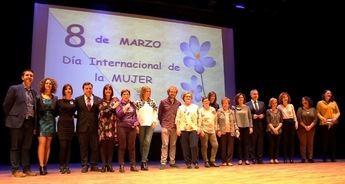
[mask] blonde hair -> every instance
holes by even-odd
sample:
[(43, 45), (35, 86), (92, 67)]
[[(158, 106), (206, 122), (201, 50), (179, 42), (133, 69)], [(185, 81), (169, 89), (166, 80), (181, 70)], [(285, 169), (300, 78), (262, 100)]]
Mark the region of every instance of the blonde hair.
[(268, 106), (271, 107), (272, 107), (272, 104), (275, 100), (276, 102), (279, 101), (275, 98), (274, 97), (270, 98)]
[[(148, 86), (143, 86), (142, 88), (141, 86), (140, 95), (140, 99), (143, 100), (144, 93), (148, 91), (151, 91), (151, 88)], [(149, 98), (150, 100), (150, 97)]]

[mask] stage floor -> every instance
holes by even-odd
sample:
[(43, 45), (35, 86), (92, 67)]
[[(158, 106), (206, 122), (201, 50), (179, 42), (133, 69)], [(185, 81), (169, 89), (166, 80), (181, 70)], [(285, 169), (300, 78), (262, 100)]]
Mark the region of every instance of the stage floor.
[[(127, 164), (125, 168), (127, 172), (119, 174), (117, 164), (114, 164), (115, 173), (90, 172), (86, 173), (80, 173), (80, 164), (72, 164), (72, 174), (60, 174), (58, 171), (58, 165), (54, 164), (47, 165), (49, 174), (44, 176), (36, 176), (32, 177), (16, 178), (11, 175), (9, 170), (10, 166), (0, 166), (0, 183), (7, 184), (15, 184), (19, 183), (32, 184), (43, 184), (41, 183), (58, 184), (86, 184), (97, 183), (132, 184), (132, 183), (151, 184), (157, 183), (162, 184), (167, 183), (196, 184), (205, 183), (209, 184), (218, 183), (248, 183), (252, 184), (256, 183), (273, 184), (310, 184), (345, 184), (345, 160), (337, 160), (337, 162), (318, 162), (314, 163), (274, 164), (259, 164), (246, 165), (222, 166), (218, 168), (205, 168), (201, 162), (199, 169), (187, 169), (183, 163), (178, 164), (180, 167), (176, 169), (167, 167), (165, 170), (159, 170), (159, 162), (150, 163), (149, 171), (130, 172)], [(32, 170), (37, 172), (37, 165), (34, 165)]]

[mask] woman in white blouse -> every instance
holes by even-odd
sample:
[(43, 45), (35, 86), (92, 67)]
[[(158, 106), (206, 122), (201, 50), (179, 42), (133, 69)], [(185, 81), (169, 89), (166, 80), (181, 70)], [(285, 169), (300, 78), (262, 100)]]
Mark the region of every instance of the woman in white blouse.
[(284, 92), (280, 93), (278, 101), (279, 101), (278, 109), (281, 111), (283, 120), (282, 133), (283, 145), (283, 149), (284, 163), (288, 163), (288, 158), (290, 163), (294, 163), (293, 159), (294, 151), (294, 146), (296, 130), (298, 127), (298, 123), (295, 111), (293, 104), (291, 104), (291, 99), (288, 93), (287, 92)]

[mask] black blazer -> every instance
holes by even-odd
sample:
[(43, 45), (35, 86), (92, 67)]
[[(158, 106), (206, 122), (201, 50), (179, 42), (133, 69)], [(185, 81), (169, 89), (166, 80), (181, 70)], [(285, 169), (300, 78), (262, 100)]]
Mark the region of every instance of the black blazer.
[(101, 102), (101, 98), (97, 97), (98, 96), (93, 95), (93, 104), (90, 111), (87, 108), (87, 106), (84, 99), (84, 95), (81, 95), (75, 99), (76, 103), (77, 117), (76, 133), (84, 133), (88, 131), (89, 128), (92, 131), (97, 133), (98, 127), (98, 121), (99, 105)]
[[(3, 103), (3, 107), (6, 119), (6, 127), (13, 128), (20, 128), (24, 122), (25, 116), (27, 112), (26, 100), (25, 91), (24, 85), (22, 83), (17, 85), (13, 85), (9, 87), (8, 91)], [(37, 106), (36, 105), (37, 101), (36, 96), (37, 96), (37, 92), (33, 90), (31, 90), (32, 95), (34, 102), (34, 115), (37, 110)], [(37, 118), (36, 115), (35, 118)]]

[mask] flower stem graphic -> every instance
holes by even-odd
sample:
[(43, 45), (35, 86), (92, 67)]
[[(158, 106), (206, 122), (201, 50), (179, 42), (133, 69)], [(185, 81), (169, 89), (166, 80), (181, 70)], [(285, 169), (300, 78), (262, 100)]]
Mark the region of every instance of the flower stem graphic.
[(206, 96), (204, 86), (203, 78), (202, 74), (200, 74), (201, 76), (202, 89), (204, 96)]

